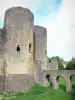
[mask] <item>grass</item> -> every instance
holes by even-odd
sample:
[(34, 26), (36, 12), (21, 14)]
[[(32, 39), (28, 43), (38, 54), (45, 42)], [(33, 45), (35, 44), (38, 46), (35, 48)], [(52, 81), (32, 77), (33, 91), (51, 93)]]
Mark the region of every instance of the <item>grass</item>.
[(69, 93), (65, 92), (65, 81), (63, 77), (59, 77), (59, 82), (60, 84), (59, 89), (54, 89), (51, 87), (47, 88), (39, 85), (40, 84), (35, 84), (29, 92), (25, 93), (12, 93), (14, 92), (7, 93), (3, 93), (1, 94), (2, 98), (2, 100), (75, 100), (75, 76), (74, 78), (73, 76), (71, 81), (73, 86), (72, 88), (72, 91), (68, 92)]

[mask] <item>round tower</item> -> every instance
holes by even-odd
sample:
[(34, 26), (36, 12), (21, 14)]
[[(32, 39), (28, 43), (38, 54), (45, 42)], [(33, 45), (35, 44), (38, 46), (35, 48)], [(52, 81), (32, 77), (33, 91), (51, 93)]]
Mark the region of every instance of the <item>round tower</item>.
[(35, 60), (41, 61), (42, 63), (42, 68), (44, 68), (44, 70), (47, 66), (47, 33), (46, 28), (39, 26), (35, 26), (34, 30), (35, 36)]
[(29, 9), (20, 7), (15, 7), (8, 9), (5, 13), (4, 27), (5, 27), (7, 31), (6, 33), (7, 35), (6, 50), (5, 56), (6, 60), (7, 68), (8, 75), (9, 73), (12, 74), (29, 74), (33, 73), (33, 64), (34, 50), (33, 41), (34, 43), (33, 36), (34, 38), (33, 30), (34, 22), (34, 18), (33, 14)]

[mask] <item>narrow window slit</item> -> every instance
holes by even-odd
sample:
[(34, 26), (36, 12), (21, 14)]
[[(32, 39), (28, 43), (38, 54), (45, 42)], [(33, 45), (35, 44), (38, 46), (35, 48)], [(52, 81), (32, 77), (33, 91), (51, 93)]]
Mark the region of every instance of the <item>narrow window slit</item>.
[(31, 44), (29, 44), (29, 53), (31, 53)]
[(20, 50), (20, 45), (17, 45), (17, 52), (21, 51)]

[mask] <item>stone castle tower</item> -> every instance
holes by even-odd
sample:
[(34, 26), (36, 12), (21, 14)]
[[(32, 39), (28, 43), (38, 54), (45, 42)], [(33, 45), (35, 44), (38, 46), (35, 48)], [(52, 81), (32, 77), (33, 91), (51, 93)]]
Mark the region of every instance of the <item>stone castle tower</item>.
[(5, 14), (4, 27), (5, 27), (7, 31), (6, 33), (7, 35), (6, 50), (5, 54), (7, 67), (7, 73), (10, 74), (8, 73), (13, 74), (26, 74), (30, 73), (29, 74), (33, 73), (33, 67), (34, 47), (33, 42), (34, 44), (34, 38), (33, 40), (34, 36), (33, 29), (34, 25), (33, 27), (34, 18), (32, 12), (30, 10), (19, 7), (17, 8), (11, 8), (7, 10)]
[(69, 70), (65, 71), (61, 70), (61, 71), (56, 69), (56, 65), (57, 67), (58, 65), (57, 61), (53, 60), (50, 63), (49, 60), (47, 57), (47, 33), (46, 28), (39, 26), (35, 26), (34, 23), (34, 16), (32, 12), (29, 9), (20, 7), (15, 7), (8, 9), (5, 13), (4, 25), (3, 29), (0, 29), (0, 92), (14, 91), (25, 92), (29, 90), (35, 83), (38, 83), (42, 85), (47, 87), (51, 85), (50, 84), (49, 80), (52, 79), (53, 87), (54, 89), (58, 88), (58, 83), (57, 78), (60, 75), (64, 76), (66, 80), (66, 91), (70, 91), (71, 90), (70, 77), (73, 75), (75, 75), (75, 71), (74, 70), (70, 71)]
[[(5, 12), (4, 26), (3, 29), (0, 29), (0, 75), (0, 81), (1, 79), (0, 87), (3, 87), (0, 90), (1, 91), (26, 91), (31, 88), (31, 87), (36, 81), (38, 77), (39, 71), (41, 69), (42, 69), (46, 68), (47, 64), (47, 32), (45, 28), (40, 26), (34, 26), (34, 16), (32, 12), (29, 9), (20, 7), (13, 7), (9, 9)], [(38, 67), (39, 69), (39, 70), (37, 69)]]
[(41, 61), (42, 63), (42, 69), (45, 69), (47, 65), (47, 33), (46, 28), (40, 26), (36, 26), (34, 27), (35, 33), (35, 42), (34, 40), (35, 44), (35, 60), (37, 61)]

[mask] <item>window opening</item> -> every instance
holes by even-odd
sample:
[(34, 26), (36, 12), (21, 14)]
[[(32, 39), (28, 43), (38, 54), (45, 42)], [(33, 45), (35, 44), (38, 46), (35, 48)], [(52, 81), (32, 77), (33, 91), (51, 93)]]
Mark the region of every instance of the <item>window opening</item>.
[(17, 45), (17, 52), (21, 51), (20, 50), (20, 45)]
[(29, 53), (31, 53), (31, 44), (29, 44)]

